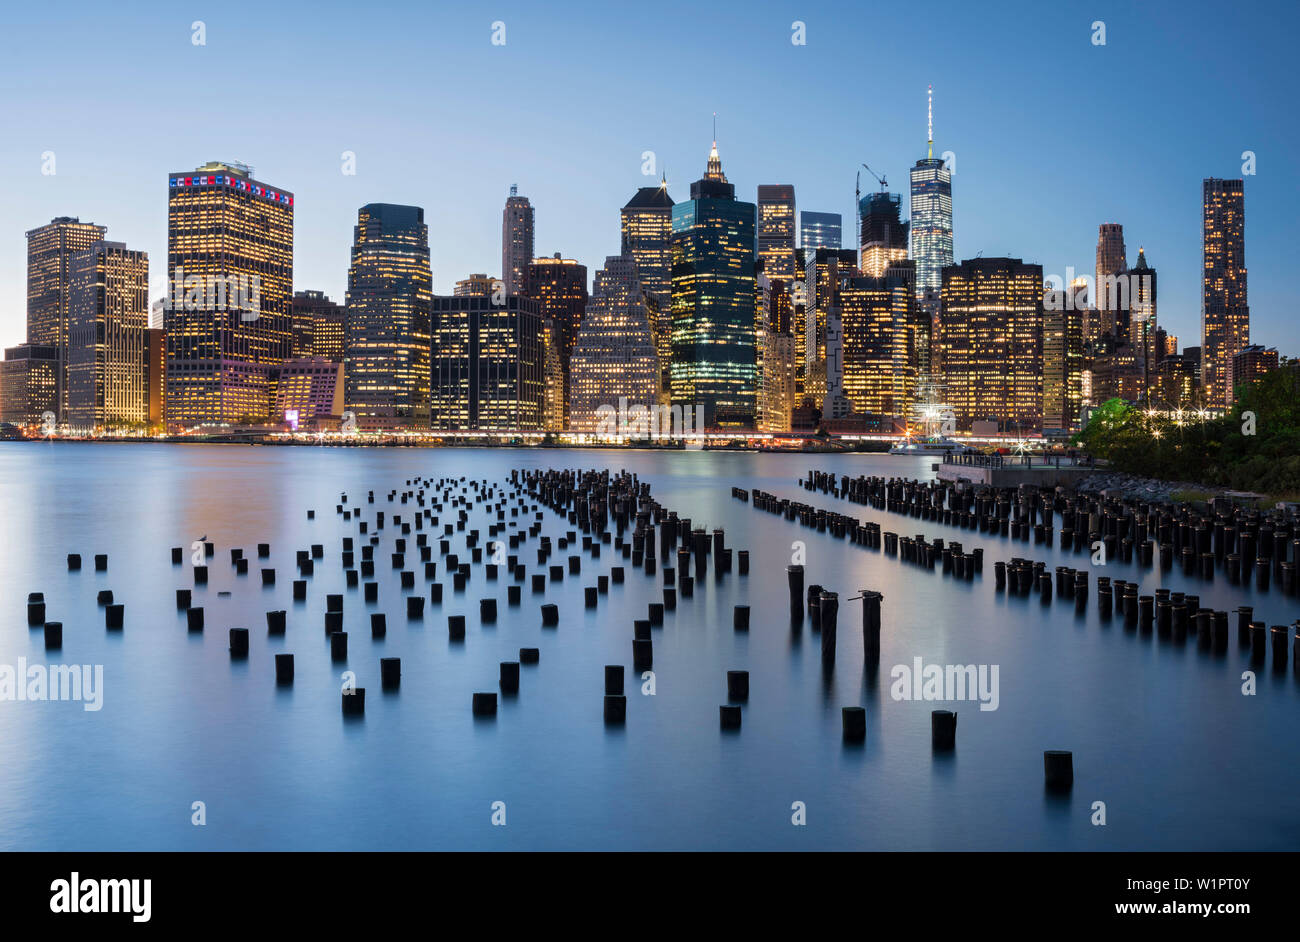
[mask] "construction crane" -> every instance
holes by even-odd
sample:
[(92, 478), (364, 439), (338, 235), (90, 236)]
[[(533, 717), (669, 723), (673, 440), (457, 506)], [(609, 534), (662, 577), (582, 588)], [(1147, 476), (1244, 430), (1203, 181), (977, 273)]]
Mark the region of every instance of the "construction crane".
[(881, 192), (885, 192), (887, 189), (887, 181), (885, 177), (878, 175), (867, 165), (863, 162), (862, 166), (877, 179), (881, 188)]
[[(880, 185), (882, 194), (887, 191), (887, 181), (885, 177), (878, 175), (867, 165), (864, 162), (861, 166), (866, 169), (872, 176), (876, 178)], [(860, 170), (855, 173), (855, 211), (860, 203)]]

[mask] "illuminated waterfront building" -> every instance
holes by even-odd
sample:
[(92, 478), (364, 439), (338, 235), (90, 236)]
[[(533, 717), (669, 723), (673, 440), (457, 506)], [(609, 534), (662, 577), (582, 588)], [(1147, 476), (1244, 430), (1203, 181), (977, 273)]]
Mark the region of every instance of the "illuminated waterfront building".
[(553, 257), (532, 259), (525, 272), (526, 289), (522, 293), (536, 300), (543, 320), (553, 320), (555, 345), (558, 351), (564, 380), (561, 390), (566, 402), (565, 415), (567, 419), (568, 381), (572, 351), (581, 322), (589, 300), (587, 267), (572, 259), (564, 259), (558, 251)]
[(290, 310), (293, 273), (294, 195), (253, 179), (251, 168), (233, 163), (211, 162), (193, 171), (168, 175), (168, 295), (164, 313), (167, 347), (166, 417), (168, 425), (185, 427), (203, 423), (261, 422), (270, 411), (268, 369), (286, 360), (292, 345)]
[(639, 279), (639, 267), (632, 256), (607, 256), (604, 267), (596, 274), (594, 291), (577, 337), (570, 364), (570, 430), (595, 433), (601, 421), (598, 411), (603, 406), (618, 408), (622, 398), (630, 406), (657, 407), (661, 401), (661, 373), (644, 291)]
[(148, 423), (146, 334), (149, 314), (149, 264), (146, 252), (127, 249), (123, 243), (102, 241), (72, 258), (70, 265), (68, 364), (68, 423), (74, 430), (89, 432), (120, 428), (142, 428)]
[(908, 257), (908, 224), (901, 221), (901, 197), (883, 190), (859, 198), (860, 229), (858, 266), (862, 275), (880, 278), (891, 263)]
[(545, 390), (545, 335), (539, 304), (531, 298), (508, 294), (498, 305), (491, 296), (465, 295), (448, 297), (435, 295), (432, 301), (432, 425), (435, 430), (542, 430)]
[(146, 400), (146, 424), (150, 430), (162, 430), (165, 421), (166, 365), (166, 332), (161, 328), (151, 327), (145, 330), (145, 378)]
[(325, 357), (293, 358), (272, 369), (274, 404), (271, 417), (273, 421), (288, 424), (293, 430), (321, 429), (337, 427), (344, 409), (343, 364)]
[(62, 359), (58, 347), (51, 344), (24, 344), (6, 349), (4, 360), (0, 362), (0, 422), (21, 426), (42, 426), (47, 413), (55, 420), (60, 403), (63, 379)]
[(972, 258), (944, 269), (940, 321), (940, 331), (946, 396), (956, 415), (958, 429), (970, 430), (974, 421), (998, 421), (1003, 431), (1022, 434), (1042, 428), (1043, 365), (1042, 340), (1043, 278), (1042, 267), (1014, 258)]
[(756, 339), (755, 204), (736, 200), (734, 187), (724, 176), (715, 140), (704, 176), (691, 185), (691, 200), (675, 204), (672, 211), (672, 360), (670, 370), (672, 404), (683, 408), (703, 407), (705, 427), (752, 428), (755, 420), (757, 385)]
[(512, 185), (503, 212), (502, 245), (502, 277), (507, 295), (526, 293), (526, 268), (534, 258), (535, 224), (534, 209), (527, 197), (519, 196), (517, 185)]
[(903, 420), (908, 413), (914, 396), (918, 375), (917, 338), (914, 287), (916, 268), (914, 261), (905, 259), (893, 262), (881, 277), (861, 276), (843, 278), (839, 283), (835, 296), (843, 337), (843, 390), (855, 412), (874, 418), (873, 425), (882, 425), (881, 419)]
[(937, 295), (942, 283), (942, 269), (954, 262), (951, 173), (943, 160), (934, 156), (932, 125), (932, 109), (928, 109), (929, 135), (926, 158), (917, 161), (910, 172), (910, 224), (911, 256), (916, 262), (916, 294), (919, 299), (929, 292)]
[(1203, 180), (1203, 250), (1201, 322), (1202, 326), (1201, 373), (1207, 406), (1218, 407), (1231, 403), (1234, 394), (1228, 380), (1232, 355), (1250, 344), (1250, 324), (1244, 244), (1244, 183), (1242, 179), (1210, 179)]
[(432, 282), (427, 227), (421, 207), (371, 203), (359, 209), (349, 272), (344, 335), (344, 409), (353, 413), (359, 429), (428, 428), (430, 423), (429, 306)]
[(293, 337), (293, 358), (323, 357), (337, 363), (343, 362), (345, 307), (333, 301), (320, 290), (303, 290), (294, 292), (291, 304), (291, 313)]
[(59, 397), (53, 408), (59, 421), (65, 421), (67, 412), (67, 384), (70, 264), (72, 258), (106, 237), (105, 227), (90, 223), (82, 224), (76, 217), (56, 217), (49, 224), (26, 231), (27, 253), (27, 344), (54, 347), (58, 354), (60, 377), (58, 385)]
[(796, 234), (795, 193), (793, 185), (759, 185), (757, 191), (757, 241), (759, 258), (767, 275), (771, 280), (788, 282), (793, 279), (795, 271), (795, 244)]
[(838, 249), (842, 248), (842, 216), (837, 213), (829, 213), (810, 211), (800, 211), (799, 249), (804, 250), (823, 248)]

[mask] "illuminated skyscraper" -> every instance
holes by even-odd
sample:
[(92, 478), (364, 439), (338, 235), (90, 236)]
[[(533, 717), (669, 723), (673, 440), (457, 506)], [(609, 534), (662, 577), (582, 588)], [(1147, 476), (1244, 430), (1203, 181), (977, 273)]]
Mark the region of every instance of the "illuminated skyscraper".
[(796, 235), (795, 194), (793, 185), (758, 185), (758, 210), (757, 233), (758, 254), (767, 275), (773, 281), (792, 281), (795, 270), (795, 239)]
[(559, 355), (564, 380), (560, 390), (566, 402), (565, 415), (567, 419), (567, 407), (570, 361), (576, 336), (589, 300), (587, 267), (572, 259), (564, 259), (558, 251), (553, 257), (532, 259), (526, 269), (524, 294), (537, 301), (542, 318), (553, 322), (555, 347)]
[(1201, 319), (1202, 323), (1201, 372), (1207, 406), (1217, 407), (1231, 404), (1233, 392), (1228, 381), (1232, 355), (1250, 344), (1250, 328), (1244, 241), (1244, 181), (1240, 179), (1209, 179), (1203, 181), (1203, 259)]
[(526, 288), (526, 268), (534, 257), (535, 223), (534, 209), (528, 198), (519, 196), (517, 185), (512, 185), (503, 212), (502, 247), (502, 277), (507, 295), (524, 293)]
[(916, 344), (914, 281), (916, 277), (915, 261), (903, 259), (892, 263), (881, 277), (860, 276), (842, 279), (835, 289), (843, 335), (843, 389), (855, 412), (874, 417), (901, 419), (907, 415), (914, 395), (918, 372)]
[(287, 359), (292, 344), (290, 311), (293, 271), (294, 195), (252, 179), (252, 169), (235, 163), (211, 162), (193, 171), (169, 174), (168, 229), (168, 297), (164, 314), (167, 348), (166, 416), (169, 426), (188, 426), (208, 422), (260, 422), (270, 414), (269, 369)]
[(294, 292), (291, 305), (293, 328), (293, 354), (294, 358), (321, 357), (340, 364), (343, 360), (345, 307), (334, 302), (320, 290), (304, 290)]
[(68, 422), (75, 430), (94, 431), (107, 428), (142, 427), (148, 422), (146, 337), (149, 307), (148, 254), (128, 249), (120, 242), (100, 242), (71, 259), (68, 379)]
[(1042, 268), (1014, 257), (970, 259), (944, 268), (940, 325), (946, 396), (955, 411), (959, 429), (970, 430), (974, 421), (998, 421), (1005, 432), (1023, 434), (1041, 428), (1043, 400), (1043, 354), (1042, 350), (1043, 286)]
[(850, 249), (819, 249), (804, 251), (804, 314), (802, 328), (795, 336), (796, 366), (797, 376), (803, 381), (799, 391), (804, 395), (811, 396), (818, 407), (822, 409), (827, 390), (827, 339), (830, 328), (828, 321), (829, 311), (837, 304), (838, 288), (842, 280), (859, 274), (856, 265), (856, 253)]
[(432, 300), (432, 425), (435, 430), (542, 430), (545, 393), (545, 333), (538, 303), (530, 298), (510, 294), (496, 304), (491, 296), (463, 295), (451, 297), (435, 296)]
[(918, 299), (928, 291), (938, 291), (942, 282), (942, 268), (954, 263), (951, 173), (944, 161), (934, 156), (932, 122), (928, 120), (929, 135), (926, 158), (917, 161), (910, 173), (910, 221), (911, 255), (916, 261), (917, 276), (915, 289)]
[(859, 233), (859, 269), (864, 276), (881, 277), (892, 262), (908, 258), (908, 224), (901, 221), (901, 197), (883, 189), (863, 196), (859, 201), (860, 228)]
[(665, 177), (659, 187), (642, 187), (621, 210), (621, 255), (632, 257), (636, 263), (641, 284), (646, 297), (651, 327), (661, 371), (661, 385), (668, 387), (672, 345), (671, 296), (671, 272), (672, 212), (674, 202), (668, 193)]
[(823, 248), (840, 249), (842, 245), (842, 218), (841, 214), (809, 211), (800, 211), (800, 224), (799, 249), (804, 250)]
[(60, 421), (66, 419), (70, 259), (106, 237), (105, 227), (89, 223), (83, 224), (75, 217), (56, 217), (48, 224), (26, 232), (27, 250), (27, 342), (32, 345), (53, 346), (57, 353), (59, 377), (59, 397), (53, 410)]
[(668, 193), (666, 178), (656, 187), (641, 187), (620, 211), (621, 241), (621, 254), (632, 258), (637, 266), (639, 278), (645, 293), (662, 298), (666, 310), (671, 294), (671, 266), (672, 210), (674, 202)]
[(1086, 309), (1086, 280), (1054, 292), (1045, 297), (1043, 336), (1043, 430), (1074, 431), (1079, 428), (1080, 410), (1083, 400), (1084, 347), (1083, 326)]
[(1088, 325), (1087, 341), (1095, 341), (1104, 335), (1122, 335), (1127, 340), (1127, 326), (1128, 304), (1127, 291), (1119, 279), (1127, 270), (1126, 252), (1122, 224), (1104, 223), (1099, 226), (1099, 233), (1096, 252), (1095, 289), (1097, 316), (1097, 323)]
[(359, 209), (349, 272), (344, 335), (344, 409), (353, 412), (359, 429), (428, 428), (430, 423), (430, 335), (429, 306), (432, 282), (427, 227), (421, 207), (371, 203)]
[(543, 386), (542, 429), (551, 432), (565, 431), (567, 423), (565, 402), (567, 398), (565, 387), (565, 373), (559, 349), (559, 331), (553, 318), (544, 318), (542, 322), (543, 362)]
[(754, 427), (757, 389), (756, 349), (755, 204), (735, 200), (735, 190), (723, 173), (715, 141), (711, 150), (705, 176), (691, 185), (691, 199), (675, 205), (672, 212), (672, 334), (671, 397), (673, 406), (702, 407), (706, 427)]
[(632, 256), (607, 256), (603, 269), (596, 273), (594, 292), (576, 340), (570, 367), (570, 428), (575, 431), (595, 432), (600, 422), (599, 410), (603, 405), (616, 409), (625, 398), (628, 406), (639, 405), (648, 409), (657, 406), (660, 400), (660, 371), (643, 288), (638, 278), (638, 267)]

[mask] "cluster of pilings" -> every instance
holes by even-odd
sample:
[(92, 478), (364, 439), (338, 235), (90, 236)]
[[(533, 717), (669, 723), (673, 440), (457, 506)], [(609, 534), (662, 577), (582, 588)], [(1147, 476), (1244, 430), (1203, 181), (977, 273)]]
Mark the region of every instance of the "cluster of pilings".
[(878, 509), (1051, 547), (1057, 538), (1062, 549), (1091, 553), (1104, 546), (1105, 559), (1171, 570), (1176, 564), (1187, 577), (1213, 581), (1217, 571), (1232, 585), (1253, 584), (1258, 591), (1268, 591), (1273, 583), (1284, 596), (1300, 594), (1296, 570), (1300, 560), (1300, 518), (1290, 509), (1263, 511), (1240, 506), (1225, 498), (1215, 498), (1205, 511), (1186, 503), (1161, 503), (1109, 495), (1070, 495), (1062, 488), (1047, 489), (1026, 485), (1008, 489), (962, 482), (922, 481), (899, 478), (837, 476), (813, 470), (799, 483), (808, 491), (819, 491)]
[[(712, 571), (715, 582), (733, 571), (733, 549), (727, 546), (724, 529), (706, 530), (652, 499), (649, 485), (630, 473), (612, 474), (609, 470), (517, 469), (511, 473), (511, 484), (524, 488), (528, 496), (583, 530), (584, 548), (592, 547), (598, 557), (600, 544), (613, 544), (613, 550), (653, 580), (662, 565), (662, 601), (649, 604), (646, 618), (633, 620), (632, 667), (639, 673), (653, 667), (653, 628), (664, 624), (665, 612), (675, 611), (679, 602), (694, 599), (696, 586)], [(621, 725), (627, 720), (622, 665), (606, 665), (603, 716), (608, 725)], [(740, 726), (740, 705), (730, 702), (720, 706), (720, 727), (732, 731)], [(749, 629), (749, 606), (736, 605), (733, 614), (733, 629), (742, 632)], [(734, 552), (734, 567), (741, 577), (749, 573), (749, 552), (741, 550)], [(729, 671), (729, 687), (734, 701), (742, 673), (747, 697), (748, 673)], [(586, 589), (588, 608), (603, 590), (600, 584)], [(616, 583), (624, 581), (623, 566), (610, 571)]]
[[(1096, 582), (1098, 614), (1101, 621), (1121, 620), (1125, 628), (1182, 644), (1194, 636), (1198, 649), (1224, 655), (1230, 647), (1230, 624), (1234, 613), (1201, 607), (1200, 596), (1158, 587), (1153, 594), (1140, 594), (1140, 584), (1098, 575)], [(1008, 562), (995, 561), (995, 591), (1023, 597), (1037, 595), (1045, 606), (1055, 598), (1073, 605), (1077, 615), (1087, 611), (1089, 592), (1089, 572), (1059, 565), (1051, 574), (1044, 563), (1016, 557)], [(1253, 620), (1254, 606), (1239, 606), (1236, 611), (1238, 648), (1250, 649), (1252, 664), (1264, 666), (1271, 651), (1274, 671), (1285, 671), (1290, 650), (1295, 671), (1300, 675), (1300, 619), (1292, 625), (1268, 625)]]
[[(978, 547), (967, 553), (960, 542), (939, 539), (929, 540), (921, 533), (911, 537), (887, 531), (882, 532), (879, 525), (783, 498), (756, 489), (752, 491), (752, 506), (756, 509), (780, 515), (786, 519), (851, 542), (868, 549), (882, 550), (887, 555), (932, 571), (936, 570), (959, 579), (970, 580), (983, 571), (983, 549)], [(734, 487), (732, 496), (750, 502), (751, 493)]]

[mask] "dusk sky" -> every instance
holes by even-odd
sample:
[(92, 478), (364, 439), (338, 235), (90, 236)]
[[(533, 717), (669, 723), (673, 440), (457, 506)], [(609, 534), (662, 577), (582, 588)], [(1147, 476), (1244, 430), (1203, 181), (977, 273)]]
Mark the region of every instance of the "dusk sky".
[[(715, 111), (722, 164), (739, 197), (752, 202), (759, 183), (794, 183), (798, 209), (840, 212), (851, 248), (854, 172), (864, 160), (906, 195), (909, 167), (926, 152), (926, 85), (935, 86), (935, 155), (952, 150), (956, 258), (1010, 254), (1043, 265), (1045, 274), (1093, 273), (1098, 223), (1122, 222), (1131, 263), (1142, 245), (1159, 275), (1159, 321), (1184, 344), (1199, 344), (1201, 178), (1242, 176), (1243, 150), (1256, 154), (1256, 174), (1245, 177), (1251, 340), (1300, 355), (1292, 278), (1300, 199), (1295, 163), (1300, 141), (1292, 104), (1299, 5), (1292, 3), (1006, 3), (750, 3), (746, 9), (670, 1), (651, 4), (248, 3), (103, 5), (80, 2), (11, 6), (0, 42), (3, 124), (0, 146), (0, 346), (25, 339), (25, 231), (64, 214), (108, 226), (108, 237), (149, 253), (156, 297), (165, 278), (167, 174), (217, 159), (250, 163), (259, 180), (295, 193), (295, 287), (320, 289), (342, 301), (356, 209), (367, 202), (415, 203), (427, 211), (436, 293), (474, 271), (500, 275), (502, 205), (513, 182), (537, 207), (537, 254), (577, 257), (593, 272), (619, 248), (619, 207), (664, 170), (677, 200), (704, 171)], [(791, 44), (793, 21), (806, 23), (806, 46)], [(647, 149), (658, 158), (653, 178), (640, 173)], [(505, 22), (505, 46), (492, 45), (493, 21)], [(1106, 45), (1094, 46), (1092, 23), (1105, 22)], [(344, 151), (355, 153), (356, 175), (341, 173)], [(206, 46), (191, 43), (195, 20), (205, 24)]]

